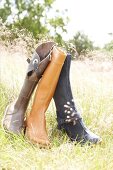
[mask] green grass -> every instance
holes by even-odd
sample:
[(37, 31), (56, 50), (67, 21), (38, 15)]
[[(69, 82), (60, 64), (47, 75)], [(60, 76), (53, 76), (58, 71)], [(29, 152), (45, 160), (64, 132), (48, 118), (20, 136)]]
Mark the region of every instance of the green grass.
[[(113, 170), (113, 66), (111, 62), (107, 63), (96, 61), (90, 61), (83, 62), (77, 61), (73, 61), (71, 69), (71, 80), (72, 88), (74, 96), (77, 106), (78, 110), (81, 112), (85, 122), (90, 129), (95, 133), (101, 136), (103, 141), (101, 145), (91, 146), (85, 145), (82, 147), (78, 144), (71, 143), (65, 133), (61, 132), (57, 129), (57, 124), (56, 119), (54, 102), (52, 101), (46, 113), (47, 125), (48, 132), (52, 145), (52, 149), (40, 149), (30, 143), (22, 136), (18, 136), (10, 134), (6, 134), (0, 124), (0, 169), (5, 170), (15, 169), (38, 170), (82, 170)], [(14, 100), (18, 94), (22, 84), (26, 68), (25, 54), (20, 51), (19, 54), (15, 51), (4, 50), (4, 47), (0, 53), (1, 59), (1, 67), (0, 74), (1, 72), (0, 94), (0, 120), (2, 120), (4, 110), (8, 103)]]

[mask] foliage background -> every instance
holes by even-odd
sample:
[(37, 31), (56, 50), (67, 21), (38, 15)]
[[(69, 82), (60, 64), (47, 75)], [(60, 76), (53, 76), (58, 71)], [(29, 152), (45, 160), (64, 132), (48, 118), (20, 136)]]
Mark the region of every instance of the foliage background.
[[(86, 55), (88, 51), (91, 51), (95, 49), (99, 49), (99, 47), (95, 47), (92, 41), (84, 33), (79, 31), (74, 34), (73, 38), (72, 38), (67, 41), (64, 40), (64, 35), (68, 32), (67, 27), (66, 27), (70, 20), (68, 16), (67, 15), (67, 11), (69, 10), (65, 9), (65, 7), (63, 11), (58, 10), (54, 10), (53, 5), (55, 1), (55, 0), (25, 0), (11, 0), (13, 1), (7, 0), (3, 0), (5, 1), (1, 1), (0, 10), (0, 16), (2, 20), (2, 23), (5, 23), (5, 26), (10, 29), (11, 33), (9, 34), (13, 36), (7, 37), (10, 35), (5, 35), (5, 36), (1, 38), (4, 40), (6, 36), (8, 41), (12, 41), (19, 36), (20, 32), (24, 34), (26, 30), (27, 35), (29, 34), (33, 37), (31, 38), (36, 40), (36, 42), (45, 38), (47, 39), (51, 39), (53, 40), (68, 51), (69, 50), (72, 55), (73, 59), (75, 56), (74, 49), (77, 49), (79, 56), (82, 54)], [(104, 49), (111, 51), (113, 50), (113, 41), (112, 41), (107, 44), (105, 44)], [(109, 33), (110, 36), (113, 36), (113, 33)], [(31, 46), (31, 41), (30, 43), (28, 42), (27, 44)], [(24, 35), (23, 38), (24, 40)]]

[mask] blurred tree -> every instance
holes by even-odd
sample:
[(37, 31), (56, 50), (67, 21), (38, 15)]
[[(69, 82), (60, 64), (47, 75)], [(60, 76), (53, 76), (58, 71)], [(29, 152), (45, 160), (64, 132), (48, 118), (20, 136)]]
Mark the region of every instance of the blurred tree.
[(113, 51), (113, 39), (112, 41), (106, 44), (105, 43), (104, 49), (106, 49), (108, 51)]
[(93, 42), (90, 40), (89, 40), (88, 36), (83, 33), (79, 32), (77, 32), (75, 36), (74, 35), (73, 40), (72, 38), (69, 42), (73, 44), (75, 47), (79, 55), (83, 53), (85, 54), (87, 51), (87, 50), (90, 51), (88, 50), (93, 50), (94, 46), (93, 47)]
[(6, 21), (8, 16), (11, 15), (10, 1), (9, 0), (5, 0), (7, 1), (2, 5), (4, 6), (0, 6), (0, 17), (1, 17), (3, 22), (5, 22)]
[(104, 49), (106, 49), (108, 51), (113, 51), (113, 37), (113, 33), (112, 34), (111, 32), (107, 34), (110, 35), (112, 38), (112, 39), (109, 43), (105, 44)]
[[(20, 29), (26, 28), (28, 31), (32, 32), (35, 38), (42, 34), (44, 37), (44, 35), (49, 36), (51, 35), (51, 31), (52, 29), (55, 34), (54, 35), (56, 42), (60, 44), (61, 45), (64, 43), (61, 34), (62, 32), (66, 32), (65, 25), (66, 25), (68, 21), (68, 17), (62, 15), (62, 18), (59, 10), (56, 11), (57, 15), (52, 18), (50, 18), (54, 16), (52, 14), (48, 15), (51, 10), (52, 10), (52, 6), (55, 1), (56, 0), (11, 0), (13, 1), (8, 0), (4, 0), (4, 4), (3, 2), (1, 7), (0, 5), (0, 16), (5, 23), (11, 28), (16, 27)], [(60, 28), (60, 32), (59, 34), (59, 30)]]
[(65, 27), (66, 24), (68, 20), (68, 17), (67, 17), (65, 22), (64, 18), (62, 18), (59, 16), (57, 16), (57, 17), (53, 19), (54, 18), (50, 19), (49, 20), (50, 25), (54, 28), (54, 30), (55, 34), (53, 38), (54, 38), (56, 42), (58, 42), (59, 45), (65, 45), (65, 43), (62, 37), (62, 32), (67, 32), (66, 28)]

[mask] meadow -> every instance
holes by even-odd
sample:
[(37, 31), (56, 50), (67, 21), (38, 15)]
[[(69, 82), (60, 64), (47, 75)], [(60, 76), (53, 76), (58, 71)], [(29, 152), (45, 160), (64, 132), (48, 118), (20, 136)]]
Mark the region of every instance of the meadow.
[[(73, 60), (71, 66), (70, 77), (74, 99), (76, 103), (78, 109), (82, 114), (84, 120), (89, 129), (100, 136), (102, 139), (102, 143), (98, 145), (88, 146), (87, 144), (83, 146), (79, 144), (71, 143), (65, 133), (58, 130), (57, 127), (55, 108), (53, 100), (52, 100), (48, 109), (46, 113), (47, 127), (49, 137), (52, 145), (51, 149), (41, 149), (35, 146), (28, 141), (22, 136), (11, 135), (4, 132), (3, 128), (1, 127), (1, 123), (5, 107), (17, 97), (21, 88), (24, 79), (27, 66), (26, 57), (26, 52), (23, 46), (20, 43), (19, 46), (11, 47), (12, 46), (6, 47), (0, 44), (0, 170), (112, 170), (113, 168), (113, 62), (110, 57), (106, 57), (104, 53), (100, 52), (92, 54), (92, 59), (86, 59), (82, 61)], [(31, 105), (34, 97), (32, 97), (27, 113), (30, 111)]]

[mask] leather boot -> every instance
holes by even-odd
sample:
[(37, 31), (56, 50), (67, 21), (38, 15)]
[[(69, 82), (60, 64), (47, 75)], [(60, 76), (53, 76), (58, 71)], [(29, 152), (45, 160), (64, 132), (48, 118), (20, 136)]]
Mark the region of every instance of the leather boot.
[(29, 59), (29, 64), (26, 76), (21, 90), (19, 96), (16, 101), (12, 103), (8, 106), (7, 107), (5, 111), (4, 116), (2, 123), (3, 128), (8, 131), (16, 134), (20, 134), (23, 128), (24, 122), (24, 118), (27, 107), (31, 96), (36, 86), (44, 71), (50, 62), (51, 59), (49, 53), (51, 53), (51, 51), (52, 47), (56, 44), (53, 42), (47, 42), (42, 44), (37, 47), (35, 53), (34, 53), (32, 58), (31, 61)]
[(58, 48), (56, 47), (54, 47), (52, 53), (52, 59), (44, 73), (42, 78), (39, 83), (36, 91), (34, 100), (31, 112), (30, 113), (26, 120), (26, 136), (31, 142), (36, 144), (45, 145), (45, 146), (50, 144), (47, 133), (46, 126), (45, 113), (54, 94), (54, 93), (58, 80), (64, 61), (66, 57), (66, 54)]
[(100, 137), (91, 132), (85, 125), (81, 116), (78, 112), (75, 105), (71, 89), (70, 80), (69, 74), (70, 74), (71, 55), (68, 54), (64, 63), (59, 79), (55, 92), (54, 96), (53, 97), (55, 102), (56, 108), (58, 125), (58, 129), (64, 129), (66, 132), (71, 141), (75, 141), (83, 143), (88, 142), (95, 144), (101, 141)]

